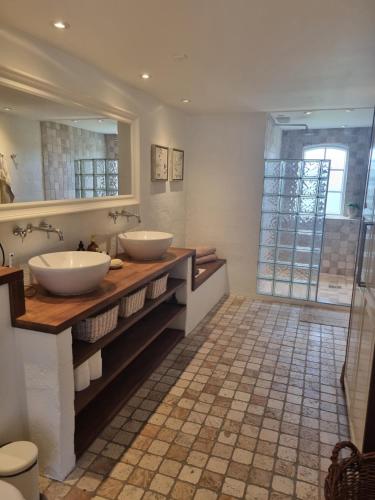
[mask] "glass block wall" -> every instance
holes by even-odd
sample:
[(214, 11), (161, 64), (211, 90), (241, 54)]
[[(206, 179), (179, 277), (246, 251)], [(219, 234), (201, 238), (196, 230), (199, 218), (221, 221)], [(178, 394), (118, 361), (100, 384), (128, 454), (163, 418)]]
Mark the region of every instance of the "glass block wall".
[(88, 198), (108, 196), (114, 196), (118, 195), (119, 184), (118, 171), (118, 160), (108, 159), (82, 159), (78, 160), (75, 160), (75, 188), (76, 198)]
[(330, 164), (330, 160), (265, 160), (265, 169), (257, 279), (257, 293), (267, 295), (316, 301), (317, 295), (326, 203)]

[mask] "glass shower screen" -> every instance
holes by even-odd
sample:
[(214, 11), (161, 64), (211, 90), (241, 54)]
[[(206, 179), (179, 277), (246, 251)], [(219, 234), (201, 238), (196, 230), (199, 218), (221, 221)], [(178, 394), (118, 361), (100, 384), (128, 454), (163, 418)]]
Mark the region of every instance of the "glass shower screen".
[(259, 254), (258, 259), (257, 290), (259, 294), (316, 301), (317, 295), (326, 203), (330, 164), (330, 160), (265, 160), (264, 186), (262, 206)]

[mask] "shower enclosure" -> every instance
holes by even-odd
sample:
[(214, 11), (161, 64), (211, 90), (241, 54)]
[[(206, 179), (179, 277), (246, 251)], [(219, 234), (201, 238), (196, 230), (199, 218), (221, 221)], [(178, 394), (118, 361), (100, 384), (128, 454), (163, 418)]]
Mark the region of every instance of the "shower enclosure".
[(330, 166), (330, 160), (278, 160), (265, 160), (265, 168), (257, 278), (257, 292), (260, 294), (288, 298), (317, 301), (317, 297), (326, 205)]

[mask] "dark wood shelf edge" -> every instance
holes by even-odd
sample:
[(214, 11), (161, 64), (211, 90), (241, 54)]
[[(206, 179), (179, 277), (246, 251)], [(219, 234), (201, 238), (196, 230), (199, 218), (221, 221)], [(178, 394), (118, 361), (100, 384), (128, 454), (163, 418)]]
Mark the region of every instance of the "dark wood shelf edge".
[(119, 319), (118, 326), (112, 331), (94, 343), (85, 342), (73, 339), (72, 350), (73, 348), (73, 364), (75, 368), (88, 359), (99, 350), (103, 348), (116, 339), (137, 322), (151, 312), (162, 303), (170, 298), (180, 288), (187, 282), (183, 279), (169, 278), (166, 292), (157, 298), (152, 300), (146, 300), (145, 305), (142, 309), (128, 318)]
[(86, 450), (98, 435), (132, 396), (160, 363), (184, 336), (183, 330), (167, 329), (160, 336), (149, 345), (148, 349), (136, 358), (112, 383), (106, 390), (101, 393), (99, 397), (90, 403), (80, 414), (76, 416), (75, 439), (75, 451), (77, 458)]
[[(134, 331), (137, 337), (137, 332), (142, 330), (145, 321), (153, 322), (151, 316), (145, 318), (133, 326), (133, 331), (129, 329), (129, 337), (125, 334), (123, 338), (118, 337), (118, 342), (122, 342), (126, 346), (124, 350), (127, 354), (121, 359), (116, 361), (116, 358), (110, 363), (104, 359), (103, 362), (103, 373), (102, 377), (91, 382), (88, 388), (75, 393), (75, 411), (77, 415), (100, 394), (113, 380), (147, 348), (158, 337), (165, 331), (174, 319), (187, 309), (184, 305), (174, 304), (162, 304), (161, 307), (166, 306), (170, 306), (165, 310), (163, 315), (159, 315), (159, 310), (154, 311), (156, 326), (153, 331), (149, 332), (143, 336), (144, 342), (135, 348), (129, 355), (126, 344), (132, 344), (132, 339), (129, 338), (132, 333), (134, 339)], [(116, 345), (115, 355), (120, 352)], [(156, 321), (162, 319), (159, 325)], [(108, 365), (112, 367), (108, 371)]]
[[(226, 264), (226, 259), (218, 259), (215, 261), (198, 265), (194, 260), (193, 264), (193, 268), (192, 289), (193, 291), (200, 287), (204, 282), (218, 270)], [(202, 268), (206, 270), (195, 278), (195, 268)]]

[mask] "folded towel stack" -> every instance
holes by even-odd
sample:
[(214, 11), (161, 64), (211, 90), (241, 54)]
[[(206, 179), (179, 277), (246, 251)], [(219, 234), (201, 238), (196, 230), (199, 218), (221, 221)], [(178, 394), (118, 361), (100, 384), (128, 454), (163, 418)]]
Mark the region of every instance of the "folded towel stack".
[(200, 265), (205, 263), (212, 262), (217, 260), (216, 249), (217, 248), (211, 247), (205, 247), (201, 246), (203, 247), (197, 247), (196, 250), (196, 265)]

